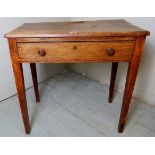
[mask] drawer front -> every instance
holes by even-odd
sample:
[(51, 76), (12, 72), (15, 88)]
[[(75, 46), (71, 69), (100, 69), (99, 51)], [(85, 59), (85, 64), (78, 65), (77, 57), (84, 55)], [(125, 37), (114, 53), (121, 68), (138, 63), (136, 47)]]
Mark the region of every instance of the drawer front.
[(129, 42), (81, 42), (51, 43), (19, 43), (17, 44), (18, 48), (19, 61), (26, 62), (56, 62), (60, 63), (85, 62), (92, 62), (97, 61), (95, 62), (110, 61), (130, 61), (133, 55), (134, 48), (135, 44), (136, 43), (131, 41)]

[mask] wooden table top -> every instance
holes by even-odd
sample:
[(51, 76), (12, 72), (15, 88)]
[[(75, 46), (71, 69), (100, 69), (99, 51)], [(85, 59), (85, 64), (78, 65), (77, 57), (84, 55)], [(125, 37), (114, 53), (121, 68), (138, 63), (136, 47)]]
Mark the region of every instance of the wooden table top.
[(35, 38), (40, 37), (38, 38), (47, 37), (80, 37), (85, 36), (83, 37), (98, 36), (96, 37), (105, 36), (105, 37), (112, 36), (139, 36), (148, 35), (151, 33), (150, 32), (133, 25), (124, 20), (99, 20), (95, 21), (86, 21), (66, 22), (52, 22), (32, 23), (26, 23), (22, 25), (16, 29), (10, 32), (5, 35), (6, 38), (20, 38), (18, 37), (25, 38)]

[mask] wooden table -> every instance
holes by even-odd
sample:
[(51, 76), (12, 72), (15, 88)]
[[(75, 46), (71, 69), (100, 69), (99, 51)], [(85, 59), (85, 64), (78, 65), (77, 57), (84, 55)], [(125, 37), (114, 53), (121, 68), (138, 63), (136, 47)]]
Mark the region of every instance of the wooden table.
[(92, 62), (112, 62), (111, 78), (110, 82), (109, 97), (109, 102), (111, 103), (113, 99), (114, 86), (115, 82), (118, 65), (119, 62), (127, 62), (129, 63), (126, 83), (124, 95), (120, 117), (118, 128), (118, 132), (123, 132), (124, 128), (135, 83), (146, 36), (150, 34), (149, 32), (144, 30), (129, 23), (124, 20), (102, 20), (98, 21), (88, 21), (70, 22), (36, 23), (28, 23), (24, 24), (13, 31), (5, 35), (9, 42), (10, 52), (14, 74), (21, 111), (25, 129), (25, 131), (28, 135), (30, 132), (30, 128), (28, 112), (25, 91), (22, 63), (30, 63), (31, 72), (35, 91), (36, 101), (39, 102), (39, 95), (37, 78), (36, 67), (36, 63), (69, 63)]

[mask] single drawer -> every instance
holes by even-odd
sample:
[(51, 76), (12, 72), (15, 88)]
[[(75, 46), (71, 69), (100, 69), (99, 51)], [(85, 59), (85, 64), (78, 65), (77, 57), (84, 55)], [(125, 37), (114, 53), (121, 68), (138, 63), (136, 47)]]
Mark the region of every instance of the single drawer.
[(92, 62), (113, 61), (117, 62), (118, 61), (130, 61), (133, 55), (133, 54), (135, 43), (134, 41), (129, 41), (127, 42), (124, 41), (120, 42), (69, 42), (53, 43), (55, 42), (49, 43), (18, 43), (17, 45), (18, 47), (19, 61), (26, 62), (48, 62), (68, 63), (81, 62)]

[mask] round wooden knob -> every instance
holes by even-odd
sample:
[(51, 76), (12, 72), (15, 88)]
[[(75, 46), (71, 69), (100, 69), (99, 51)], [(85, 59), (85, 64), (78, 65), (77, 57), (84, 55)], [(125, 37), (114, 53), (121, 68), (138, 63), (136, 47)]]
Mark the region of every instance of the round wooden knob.
[(115, 50), (112, 48), (107, 48), (107, 50), (106, 50), (108, 55), (111, 56), (113, 56), (115, 54)]
[(42, 49), (42, 48), (38, 50), (38, 54), (41, 56), (45, 56), (46, 54), (46, 53), (45, 49)]
[(73, 50), (77, 50), (77, 46), (73, 46)]

